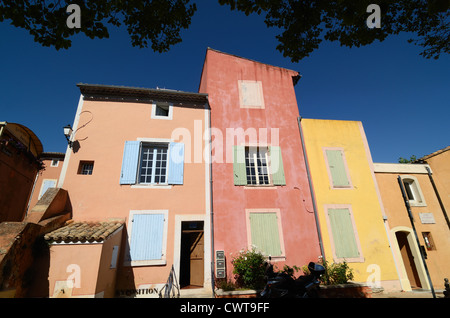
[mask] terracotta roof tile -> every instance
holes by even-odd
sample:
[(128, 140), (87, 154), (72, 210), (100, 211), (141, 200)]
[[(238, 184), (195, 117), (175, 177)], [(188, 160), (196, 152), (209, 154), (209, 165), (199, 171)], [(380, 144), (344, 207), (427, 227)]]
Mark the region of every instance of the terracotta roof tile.
[(121, 227), (123, 223), (115, 221), (111, 222), (74, 222), (67, 225), (49, 233), (44, 236), (45, 240), (49, 241), (62, 242), (101, 242), (105, 240), (115, 231)]

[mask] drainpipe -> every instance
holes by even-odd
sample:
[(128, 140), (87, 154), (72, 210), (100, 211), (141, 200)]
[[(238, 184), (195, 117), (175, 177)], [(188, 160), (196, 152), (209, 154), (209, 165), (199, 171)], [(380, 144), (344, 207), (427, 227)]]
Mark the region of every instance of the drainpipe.
[(397, 179), (402, 193), (402, 194), (406, 209), (407, 209), (408, 215), (409, 216), (416, 240), (417, 245), (419, 249), (422, 260), (430, 285), (433, 298), (436, 298), (436, 295), (434, 289), (428, 269), (427, 265), (426, 264), (424, 255), (421, 248), (420, 249), (420, 244), (419, 240), (414, 224), (414, 219), (411, 210), (410, 206), (409, 201), (407, 198), (405, 189), (404, 188), (403, 182), (400, 175), (399, 174)]
[(434, 190), (441, 208), (449, 228), (450, 230), (450, 222), (444, 206), (440, 196), (437, 188), (434, 182), (430, 168), (427, 166), (425, 167), (428, 173), (429, 178)]
[(213, 183), (212, 172), (213, 174), (212, 167), (212, 149), (211, 114), (211, 108), (209, 104), (209, 99), (207, 95), (208, 104), (209, 108), (209, 145), (210, 149), (209, 156), (210, 181), (210, 223), (211, 231), (210, 229), (211, 241), (211, 281), (212, 291), (213, 297), (215, 294), (215, 270), (214, 272), (215, 264), (214, 238), (214, 224), (213, 201)]
[(318, 235), (319, 243), (320, 250), (322, 255), (322, 260), (324, 264), (326, 260), (325, 256), (322, 239), (321, 230), (319, 222), (318, 217), (315, 195), (312, 182), (309, 166), (306, 150), (305, 146), (303, 133), (301, 125), (301, 117), (298, 117), (298, 125), (301, 139), (302, 147), (305, 163), (307, 174), (308, 180), (313, 206), (315, 221)]

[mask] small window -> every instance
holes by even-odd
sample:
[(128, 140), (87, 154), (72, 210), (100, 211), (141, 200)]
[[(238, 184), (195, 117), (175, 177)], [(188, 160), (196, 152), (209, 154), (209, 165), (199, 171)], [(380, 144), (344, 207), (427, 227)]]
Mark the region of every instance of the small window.
[(58, 167), (59, 163), (59, 160), (55, 159), (53, 159), (51, 163), (51, 167)]
[(416, 178), (411, 176), (406, 176), (402, 178), (402, 179), (407, 198), (411, 206), (426, 206), (425, 200), (424, 199), (418, 182)]
[(422, 232), (422, 235), (424, 239), (425, 245), (428, 251), (435, 250), (436, 250), (434, 242), (432, 236), (430, 232)]
[(85, 175), (92, 175), (93, 171), (94, 161), (80, 161), (78, 172), (78, 174)]
[(151, 118), (156, 119), (165, 119), (169, 120), (173, 118), (172, 117), (173, 108), (171, 104), (163, 102), (158, 102), (152, 105), (152, 113)]

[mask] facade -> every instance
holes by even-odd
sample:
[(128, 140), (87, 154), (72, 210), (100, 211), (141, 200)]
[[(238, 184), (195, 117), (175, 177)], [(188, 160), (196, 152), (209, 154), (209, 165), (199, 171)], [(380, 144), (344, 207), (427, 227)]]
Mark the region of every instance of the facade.
[[(443, 289), (444, 279), (449, 277), (450, 243), (449, 227), (430, 178), (428, 168), (432, 174), (434, 180), (438, 175), (426, 164), (397, 164), (375, 163), (375, 172), (386, 214), (387, 223), (389, 224), (392, 247), (398, 268), (403, 290), (408, 291), (415, 288), (428, 289)], [(440, 194), (445, 197), (445, 192)]]
[[(68, 191), (73, 213), (73, 222), (86, 228), (88, 234), (94, 226), (103, 234), (101, 241), (83, 236), (78, 227), (68, 224), (66, 230), (71, 234), (57, 240), (52, 232), (46, 237), (52, 242), (50, 267), (55, 269), (54, 275), (50, 277), (50, 295), (61, 297), (59, 286), (74, 287), (68, 292), (74, 297), (99, 297), (113, 294), (119, 297), (158, 297), (172, 270), (182, 287), (196, 288), (196, 292), (211, 291), (211, 262), (209, 168), (203, 155), (209, 140), (205, 132), (209, 125), (209, 108), (206, 95), (169, 90), (79, 84), (81, 95), (73, 126), (72, 143), (67, 150), (58, 185)], [(69, 270), (70, 264), (79, 264), (81, 282), (67, 285), (67, 276), (71, 275)], [(92, 263), (99, 276), (83, 275), (86, 271), (92, 274)], [(70, 278), (77, 277), (75, 269)], [(115, 228), (112, 233), (104, 228)], [(109, 283), (104, 282), (104, 277), (109, 277)], [(113, 263), (116, 274), (111, 273)], [(190, 292), (182, 288), (181, 294)]]
[(282, 269), (284, 264), (302, 266), (319, 259), (321, 255), (310, 190), (305, 165), (297, 120), (299, 115), (294, 86), (299, 77), (298, 72), (276, 67), (221, 52), (208, 48), (204, 63), (199, 92), (208, 94), (211, 111), (211, 135), (213, 190), (213, 224), (216, 277), (233, 280), (231, 261), (234, 255), (243, 250), (255, 249), (272, 258), (278, 268)]
[(400, 283), (392, 251), (388, 227), (384, 220), (385, 214), (374, 173), (372, 159), (363, 127), (361, 122), (353, 121), (302, 119), (301, 124), (308, 161), (315, 194), (326, 261), (332, 263), (347, 262), (354, 274), (354, 281), (384, 288), (384, 291), (401, 290)]
[(43, 147), (41, 142), (37, 136), (27, 127), (23, 125), (15, 123), (0, 122), (0, 208), (0, 222), (11, 221), (22, 222), (25, 216), (37, 173), (42, 167), (41, 162), (37, 159), (43, 151)]
[(45, 194), (46, 190), (50, 188), (57, 187), (58, 182), (64, 160), (65, 153), (43, 152), (39, 158), (43, 164), (43, 169), (39, 171), (34, 184), (32, 194), (28, 206), (28, 211), (30, 211), (36, 204), (41, 197)]

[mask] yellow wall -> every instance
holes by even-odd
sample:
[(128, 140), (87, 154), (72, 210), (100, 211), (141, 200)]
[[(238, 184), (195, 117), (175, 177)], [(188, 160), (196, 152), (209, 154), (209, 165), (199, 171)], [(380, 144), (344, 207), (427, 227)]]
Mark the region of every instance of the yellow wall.
[[(302, 119), (301, 123), (304, 136), (305, 145), (313, 183), (326, 260), (330, 263), (337, 262), (333, 257), (333, 246), (331, 232), (327, 223), (326, 208), (330, 205), (349, 205), (351, 209), (362, 256), (358, 261), (347, 261), (354, 273), (354, 281), (375, 283), (380, 281), (382, 287), (386, 290), (396, 290), (401, 289), (399, 279), (389, 241), (388, 232), (383, 220), (383, 209), (373, 170), (372, 160), (363, 128), (361, 122), (349, 121)], [(330, 184), (329, 174), (324, 153), (324, 148), (342, 148), (350, 177), (352, 187), (344, 189), (333, 189)]]

